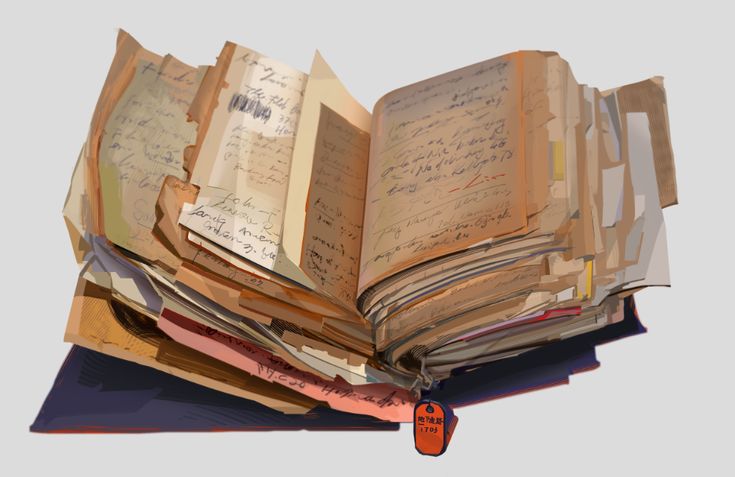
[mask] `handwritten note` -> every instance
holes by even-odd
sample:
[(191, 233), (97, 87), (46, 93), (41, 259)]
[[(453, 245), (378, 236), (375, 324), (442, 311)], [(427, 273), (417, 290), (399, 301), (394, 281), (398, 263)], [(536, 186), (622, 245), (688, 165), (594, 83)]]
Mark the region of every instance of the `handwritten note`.
[(320, 115), (314, 158), (314, 165), (307, 204), (308, 209), (302, 258), (302, 265), (309, 276), (331, 294), (350, 305), (354, 304), (356, 298), (366, 179), (369, 149), (369, 134), (356, 127), (326, 106), (322, 105)]
[(526, 224), (524, 162), (520, 140), (520, 96), (517, 67), (511, 56), (485, 62), (442, 75), (393, 92), (384, 97), (375, 108), (361, 260), (360, 292), (378, 279), (408, 265), (464, 248), (472, 244), (522, 228)]
[(196, 125), (187, 121), (186, 114), (202, 76), (198, 70), (168, 57), (164, 60), (139, 59), (132, 80), (118, 102), (105, 125), (99, 153), (99, 170), (105, 234), (114, 243), (151, 260), (158, 259), (167, 252), (151, 233), (155, 220), (155, 206), (163, 181), (167, 175), (184, 178), (186, 174), (182, 167), (184, 148), (196, 141)]
[(183, 208), (179, 223), (216, 244), (261, 266), (271, 269), (277, 257), (283, 225), (283, 215), (295, 135), (306, 79), (306, 75), (248, 49), (236, 46), (225, 80), (228, 85), (220, 91), (218, 106), (213, 113), (208, 133), (192, 172), (191, 182), (203, 187), (194, 205)]

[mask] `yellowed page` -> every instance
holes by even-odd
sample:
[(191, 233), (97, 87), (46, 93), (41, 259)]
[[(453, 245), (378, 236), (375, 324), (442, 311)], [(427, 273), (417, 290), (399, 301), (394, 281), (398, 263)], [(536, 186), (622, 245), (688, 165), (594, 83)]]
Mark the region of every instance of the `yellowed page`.
[(207, 133), (193, 168), (190, 182), (201, 188), (195, 204), (183, 208), (179, 223), (210, 241), (267, 269), (273, 269), (280, 245), (284, 210), (295, 136), (307, 75), (244, 47), (236, 46), (225, 76), (225, 86), (219, 91), (218, 104), (213, 112)]
[(307, 85), (292, 166), (284, 225), (283, 244), (284, 259), (296, 264), (318, 288), (336, 299), (348, 309), (355, 310), (360, 251), (369, 147), (370, 114), (349, 94), (317, 51)]
[(132, 79), (109, 116), (100, 143), (98, 160), (102, 218), (105, 234), (110, 241), (150, 260), (172, 263), (172, 256), (150, 233), (155, 222), (155, 204), (164, 179), (168, 175), (184, 179), (183, 158), (184, 149), (196, 140), (196, 124), (187, 122), (186, 113), (203, 74), (203, 70), (190, 67), (169, 56), (161, 58), (141, 49), (133, 61)]
[(306, 273), (317, 285), (351, 309), (355, 309), (359, 264), (369, 147), (369, 134), (354, 126), (341, 116), (322, 104), (318, 139), (315, 151), (314, 169), (308, 198), (301, 265)]
[(438, 76), (392, 92), (381, 99), (374, 110), (359, 284), (359, 294), (380, 279), (404, 268), (522, 228), (526, 225), (526, 189), (521, 117), (521, 56), (517, 54), (501, 57)]

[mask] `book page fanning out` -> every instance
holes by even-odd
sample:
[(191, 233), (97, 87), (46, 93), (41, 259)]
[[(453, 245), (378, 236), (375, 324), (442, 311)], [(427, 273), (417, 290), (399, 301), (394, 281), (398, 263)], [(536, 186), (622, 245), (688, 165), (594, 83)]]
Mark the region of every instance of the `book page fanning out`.
[[(145, 50), (127, 33), (120, 31), (117, 54), (112, 67), (124, 74), (108, 78), (100, 103), (95, 131), (99, 131), (99, 144), (91, 149), (98, 160), (91, 162), (98, 167), (100, 202), (99, 213), (105, 235), (112, 242), (148, 260), (175, 266), (177, 262), (154, 238), (151, 232), (155, 219), (154, 205), (165, 177), (171, 175), (180, 178), (185, 176), (182, 160), (185, 147), (194, 142), (196, 137), (196, 125), (186, 122), (186, 112), (197, 90), (204, 70), (191, 67), (170, 56), (161, 57)], [(109, 110), (109, 117), (103, 112)]]
[(374, 108), (359, 281), (360, 293), (381, 279), (409, 266), (464, 249), (477, 243), (521, 229), (526, 225), (526, 193), (523, 145), (521, 138), (521, 72), (520, 55), (508, 55), (447, 73), (394, 91), (381, 98)]
[(217, 105), (212, 114), (207, 134), (192, 169), (191, 182), (201, 187), (196, 203), (183, 209), (179, 223), (194, 233), (235, 254), (271, 270), (277, 258), (280, 245), (287, 188), (296, 131), (307, 75), (241, 46), (227, 44), (224, 50), (233, 49), (231, 56), (225, 50), (221, 56), (229, 61)]
[(288, 191), (283, 236), (284, 254), (280, 255), (277, 270), (286, 268), (286, 261), (295, 264), (320, 291), (332, 297), (349, 310), (355, 310), (367, 170), (370, 137), (371, 115), (348, 92), (317, 51), (315, 56), (305, 93), (296, 141)]

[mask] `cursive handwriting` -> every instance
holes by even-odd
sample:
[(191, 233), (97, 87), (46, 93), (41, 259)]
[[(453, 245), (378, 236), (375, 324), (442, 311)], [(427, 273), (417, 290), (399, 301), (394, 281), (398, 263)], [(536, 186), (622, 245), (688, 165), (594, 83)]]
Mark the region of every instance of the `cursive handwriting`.
[(196, 140), (196, 126), (186, 121), (186, 113), (198, 86), (199, 78), (195, 69), (174, 61), (160, 63), (141, 59), (138, 63), (131, 81), (118, 101), (105, 125), (99, 151), (100, 186), (106, 237), (113, 242), (151, 260), (157, 259), (166, 252), (150, 232), (156, 220), (155, 204), (166, 176), (185, 177), (183, 166), (183, 150)]
[(241, 47), (236, 47), (232, 61), (225, 76), (226, 87), (220, 92), (221, 104), (213, 111), (210, 127), (195, 168), (202, 164), (202, 172), (195, 170), (192, 175), (195, 181), (203, 182), (196, 204), (180, 217), (180, 223), (194, 232), (237, 254), (266, 268), (272, 268), (276, 260), (283, 226), (283, 214), (295, 137), (306, 80), (306, 75), (276, 61)]
[(307, 274), (328, 292), (350, 306), (354, 304), (356, 298), (365, 193), (365, 185), (369, 148), (369, 135), (354, 126), (326, 106), (322, 105), (315, 149), (314, 165), (307, 203), (307, 215), (302, 263)]
[(520, 155), (520, 93), (515, 86), (515, 65), (511, 59), (500, 58), (452, 72), (388, 94), (374, 112), (380, 119), (373, 134), (373, 155), (369, 173), (365, 225), (369, 230), (364, 239), (361, 263), (361, 289), (372, 280), (407, 263), (455, 251), (477, 242), (516, 230), (525, 224), (523, 159)]

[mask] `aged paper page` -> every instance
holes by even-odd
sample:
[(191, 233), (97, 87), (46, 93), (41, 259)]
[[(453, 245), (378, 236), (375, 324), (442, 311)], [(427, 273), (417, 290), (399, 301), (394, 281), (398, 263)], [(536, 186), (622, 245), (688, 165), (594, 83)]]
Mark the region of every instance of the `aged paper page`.
[(520, 55), (510, 55), (460, 69), (389, 93), (379, 101), (374, 111), (359, 285), (360, 293), (378, 280), (407, 266), (462, 249), (470, 245), (523, 228), (526, 224), (526, 190), (521, 118)]
[(365, 182), (368, 162), (369, 144), (369, 134), (352, 125), (345, 119), (322, 104), (318, 139), (315, 151), (315, 168), (312, 178), (307, 209), (302, 265), (307, 273), (316, 283), (349, 307), (353, 307), (356, 299), (365, 192)]
[(190, 182), (202, 188), (194, 205), (183, 208), (180, 224), (210, 241), (265, 268), (272, 269), (276, 259), (281, 241), (284, 208), (295, 135), (307, 75), (246, 48), (236, 46), (225, 79), (226, 86), (219, 93), (218, 106), (213, 112), (207, 135), (193, 167)]
[(287, 266), (286, 260), (297, 265), (317, 288), (333, 297), (348, 309), (353, 310), (356, 298), (369, 148), (370, 115), (347, 91), (317, 51), (307, 85), (292, 164), (283, 235), (284, 257), (276, 271)]
[(161, 58), (142, 50), (135, 58), (131, 81), (118, 101), (104, 126), (104, 133), (100, 142), (98, 161), (102, 219), (106, 237), (115, 244), (153, 261), (171, 262), (170, 254), (150, 233), (155, 222), (155, 204), (164, 179), (168, 174), (182, 179), (186, 174), (183, 168), (183, 150), (196, 140), (196, 124), (187, 122), (186, 113), (204, 72), (188, 66), (169, 56)]
[(669, 130), (666, 95), (662, 77), (655, 77), (606, 92), (604, 94), (608, 99), (613, 91), (620, 105), (621, 115), (633, 112), (646, 112), (649, 118), (651, 139), (654, 157), (654, 163), (661, 207), (664, 208), (678, 203), (674, 161)]

